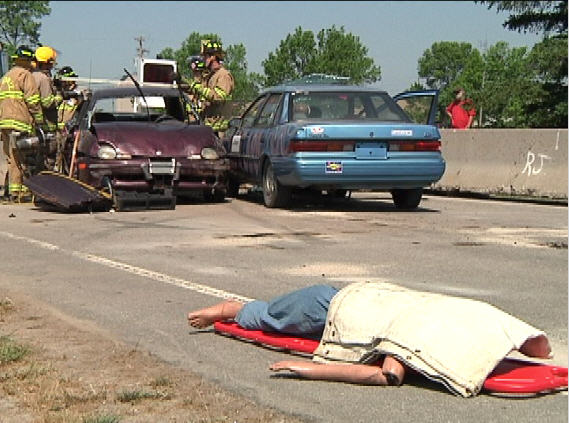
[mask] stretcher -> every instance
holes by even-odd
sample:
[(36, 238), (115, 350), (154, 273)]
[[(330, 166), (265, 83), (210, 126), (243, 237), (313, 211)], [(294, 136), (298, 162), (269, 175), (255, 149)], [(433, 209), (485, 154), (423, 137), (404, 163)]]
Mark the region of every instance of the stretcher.
[[(536, 394), (567, 389), (568, 381), (568, 367), (555, 366), (510, 358), (504, 358), (488, 377), (483, 386), (483, 390), (491, 393), (510, 394)], [(317, 340), (302, 338), (286, 335), (253, 330), (247, 330), (232, 322), (214, 322), (214, 330), (219, 334), (229, 336), (277, 350), (310, 357), (319, 344)]]

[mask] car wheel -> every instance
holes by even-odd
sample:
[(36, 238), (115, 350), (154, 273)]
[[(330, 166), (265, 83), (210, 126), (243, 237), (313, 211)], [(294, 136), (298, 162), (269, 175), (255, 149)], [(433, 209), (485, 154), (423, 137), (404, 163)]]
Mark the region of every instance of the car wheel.
[(235, 198), (238, 196), (239, 192), (240, 182), (237, 180), (233, 178), (228, 178), (227, 183), (227, 192), (226, 194), (228, 197)]
[(402, 209), (409, 210), (417, 208), (421, 201), (423, 189), (421, 188), (417, 188), (415, 189), (396, 189), (391, 192), (394, 204), (397, 209)]
[(217, 189), (205, 189), (203, 192), (203, 197), (205, 201), (210, 202), (223, 202), (225, 198), (225, 191)]
[(264, 167), (263, 172), (263, 186), (262, 184), (264, 203), (266, 207), (271, 208), (285, 207), (289, 202), (291, 198), (292, 192), (291, 188), (281, 185), (274, 174), (273, 168), (271, 163), (267, 162)]

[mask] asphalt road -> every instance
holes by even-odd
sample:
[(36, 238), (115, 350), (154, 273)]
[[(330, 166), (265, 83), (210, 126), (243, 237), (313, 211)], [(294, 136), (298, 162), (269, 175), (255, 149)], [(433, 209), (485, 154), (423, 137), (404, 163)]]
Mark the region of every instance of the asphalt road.
[(548, 332), (556, 355), (554, 363), (567, 365), (567, 222), (567, 207), (557, 206), (426, 196), (417, 212), (396, 212), (388, 194), (362, 192), (348, 201), (299, 202), (292, 210), (265, 209), (256, 195), (219, 204), (189, 203), (168, 211), (80, 214), (61, 214), (40, 211), (28, 205), (0, 205), (0, 246), (2, 253), (1, 290), (21, 291), (42, 300), (65, 313), (98, 324), (122, 340), (157, 355), (171, 363), (189, 369), (259, 402), (319, 422), (429, 421), (438, 422), (470, 422), (489, 421), (512, 422), (567, 422), (567, 392), (519, 400), (483, 394), (471, 399), (458, 398), (439, 386), (416, 377), (401, 388), (364, 387), (339, 383), (307, 381), (274, 375), (268, 371), (269, 363), (289, 357), (284, 354), (203, 331), (190, 330), (184, 317), (188, 311), (232, 296), (266, 299), (290, 290), (316, 283), (328, 283), (341, 287), (352, 281), (383, 280), (413, 288), (469, 297), (487, 301)]

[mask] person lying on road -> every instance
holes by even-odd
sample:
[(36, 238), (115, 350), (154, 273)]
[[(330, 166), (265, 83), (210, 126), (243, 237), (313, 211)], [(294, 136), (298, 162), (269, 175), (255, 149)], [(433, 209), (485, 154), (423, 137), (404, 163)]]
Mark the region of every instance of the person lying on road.
[(441, 377), (451, 379), (448, 383), (454, 391), (465, 396), (475, 395), (481, 388), (484, 380), (497, 364), (512, 350), (517, 350), (529, 357), (551, 358), (551, 347), (545, 333), (486, 303), (469, 299), (411, 290), (389, 283), (353, 283), (340, 290), (328, 285), (315, 285), (285, 294), (270, 301), (254, 301), (247, 303), (230, 300), (188, 313), (188, 324), (195, 328), (205, 328), (217, 321), (234, 321), (246, 329), (285, 334), (307, 338), (320, 339), (320, 345), (314, 353), (314, 362), (291, 360), (280, 361), (269, 366), (272, 371), (290, 371), (305, 378), (375, 385), (400, 385), (404, 379), (407, 366)]

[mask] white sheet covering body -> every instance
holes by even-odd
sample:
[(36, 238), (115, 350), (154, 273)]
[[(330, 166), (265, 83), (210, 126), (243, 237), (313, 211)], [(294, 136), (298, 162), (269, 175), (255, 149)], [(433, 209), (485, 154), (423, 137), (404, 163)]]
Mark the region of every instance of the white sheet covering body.
[(514, 349), (518, 349), (528, 339), (545, 333), (487, 303), (469, 299), (411, 290), (388, 283), (364, 283), (353, 283), (336, 294), (331, 303), (323, 336), (314, 356), (316, 362), (354, 362), (367, 363), (375, 361), (381, 353), (393, 355), (431, 379), (442, 383), (455, 393), (467, 397), (475, 395), (480, 391), (486, 378), (501, 360)]

